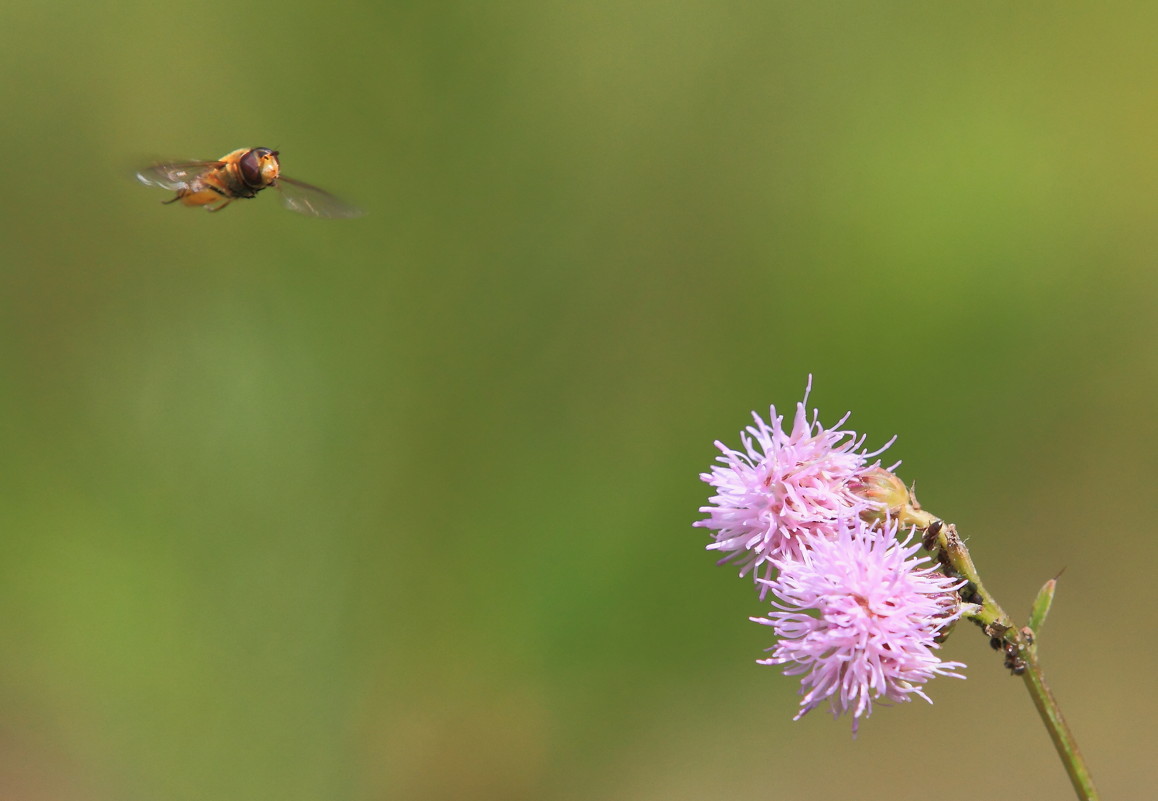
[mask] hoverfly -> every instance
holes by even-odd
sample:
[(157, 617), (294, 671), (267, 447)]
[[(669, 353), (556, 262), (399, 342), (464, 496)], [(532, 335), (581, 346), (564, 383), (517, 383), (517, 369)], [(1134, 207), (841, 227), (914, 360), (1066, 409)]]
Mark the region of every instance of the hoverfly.
[(235, 199), (255, 197), (263, 189), (272, 186), (279, 190), (283, 205), (288, 209), (314, 217), (343, 218), (360, 216), (362, 211), (345, 203), (333, 195), (315, 186), (285, 177), (280, 172), (279, 151), (263, 148), (237, 149), (214, 161), (161, 162), (140, 170), (135, 176), (141, 183), (176, 191), (176, 196), (162, 203), (169, 204), (179, 201), (187, 206), (204, 206), (210, 212), (219, 211)]

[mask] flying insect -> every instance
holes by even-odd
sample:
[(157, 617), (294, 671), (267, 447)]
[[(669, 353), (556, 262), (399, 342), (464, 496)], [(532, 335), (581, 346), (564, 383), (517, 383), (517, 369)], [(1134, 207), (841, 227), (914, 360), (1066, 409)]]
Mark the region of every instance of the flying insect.
[(361, 216), (362, 211), (320, 188), (282, 175), (278, 150), (258, 147), (235, 150), (213, 161), (160, 162), (138, 171), (136, 177), (143, 184), (175, 191), (176, 196), (162, 203), (168, 204), (179, 202), (188, 206), (202, 206), (212, 212), (219, 211), (235, 200), (253, 198), (261, 191), (272, 186), (279, 191), (282, 203), (288, 209), (310, 216), (326, 218), (347, 218)]

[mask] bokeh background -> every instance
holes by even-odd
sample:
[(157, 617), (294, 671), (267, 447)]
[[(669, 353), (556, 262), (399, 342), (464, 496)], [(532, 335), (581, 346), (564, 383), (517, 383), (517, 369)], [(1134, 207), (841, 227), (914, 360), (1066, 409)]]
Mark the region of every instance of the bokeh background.
[[(1157, 783), (1154, 611), (1158, 254), (1158, 5), (1148, 2), (1075, 3), (405, 2), (14, 3), (0, 12), (0, 128), (6, 153), (0, 217), (0, 797), (16, 801), (766, 799), (1069, 797), (1069, 786), (1026, 694), (971, 626), (949, 639), (944, 655), (969, 663), (968, 680), (931, 683), (934, 702), (878, 709), (856, 738), (821, 710), (794, 724), (797, 682), (753, 662), (770, 643), (753, 590), (705, 552), (698, 510), (710, 493), (697, 477), (756, 410), (791, 410), (813, 374), (812, 404), (830, 425), (848, 409), (872, 448), (887, 442), (927, 508), (959, 524), (992, 590), (1021, 615), (1043, 581), (1066, 569), (1041, 648), (1046, 667), (1106, 798), (1146, 798)], [(281, 148), (285, 173), (322, 185), (367, 209), (364, 219), (321, 222), (282, 211), (272, 193), (215, 214), (159, 204), (166, 194), (134, 183), (131, 170), (154, 157), (207, 158), (254, 144)]]

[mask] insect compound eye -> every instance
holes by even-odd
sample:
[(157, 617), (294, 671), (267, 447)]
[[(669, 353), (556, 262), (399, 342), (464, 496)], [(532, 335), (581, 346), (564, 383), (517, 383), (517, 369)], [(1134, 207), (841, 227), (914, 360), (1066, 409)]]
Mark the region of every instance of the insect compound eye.
[(238, 161), (238, 167), (243, 181), (251, 188), (257, 189), (264, 186), (261, 167), (263, 154), (270, 151), (260, 148), (255, 148), (244, 154)]

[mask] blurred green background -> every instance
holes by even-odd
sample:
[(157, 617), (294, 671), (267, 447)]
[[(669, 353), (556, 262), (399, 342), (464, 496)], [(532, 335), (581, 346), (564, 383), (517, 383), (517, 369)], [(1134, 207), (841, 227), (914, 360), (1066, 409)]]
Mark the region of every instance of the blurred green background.
[[(1068, 798), (1069, 786), (1026, 694), (971, 626), (949, 640), (944, 655), (969, 663), (968, 681), (931, 683), (934, 702), (877, 710), (856, 739), (822, 710), (794, 724), (798, 682), (753, 663), (771, 643), (752, 589), (703, 551), (707, 536), (691, 526), (710, 491), (697, 477), (758, 409), (792, 410), (811, 372), (823, 423), (846, 412), (874, 449), (888, 439), (926, 507), (958, 524), (997, 597), (1022, 615), (1042, 582), (1066, 568), (1041, 651), (1050, 676), (1106, 798), (1143, 798), (1155, 784), (1155, 565), (1158, 219), (1158, 4), (1126, 3), (357, 2), (45, 3), (15, 0), (0, 15), (5, 193), (0, 201), (0, 796), (18, 801), (691, 799)], [(281, 148), (285, 173), (327, 187), (369, 211), (358, 221), (318, 221), (282, 211), (272, 193), (215, 214), (159, 204), (166, 194), (134, 183), (131, 170), (154, 157), (209, 158), (255, 144)]]

